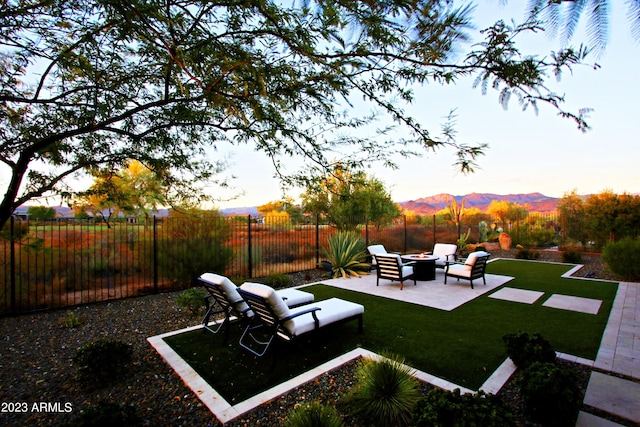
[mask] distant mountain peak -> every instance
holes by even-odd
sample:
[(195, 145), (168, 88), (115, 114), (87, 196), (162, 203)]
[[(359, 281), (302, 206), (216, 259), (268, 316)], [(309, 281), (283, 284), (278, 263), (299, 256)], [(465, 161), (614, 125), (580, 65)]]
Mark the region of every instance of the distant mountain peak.
[(459, 204), (464, 198), (465, 204), (465, 208), (477, 208), (484, 211), (493, 200), (501, 201), (505, 200), (523, 205), (528, 205), (531, 211), (548, 213), (556, 211), (557, 204), (559, 199), (546, 196), (539, 192), (529, 193), (500, 195), (492, 193), (478, 193), (474, 192), (463, 196), (455, 196), (445, 193), (443, 193), (398, 203), (404, 210), (414, 212), (418, 214), (433, 214), (447, 207), (448, 202), (454, 198)]

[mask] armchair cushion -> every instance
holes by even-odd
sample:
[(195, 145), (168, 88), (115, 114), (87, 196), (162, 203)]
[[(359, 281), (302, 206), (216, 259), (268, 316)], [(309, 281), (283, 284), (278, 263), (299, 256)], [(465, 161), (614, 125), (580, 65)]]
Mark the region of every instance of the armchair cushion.
[(454, 244), (436, 243), (433, 249), (432, 255), (439, 258), (435, 261), (436, 267), (440, 267), (443, 268), (447, 262), (451, 262), (455, 261), (458, 247)]

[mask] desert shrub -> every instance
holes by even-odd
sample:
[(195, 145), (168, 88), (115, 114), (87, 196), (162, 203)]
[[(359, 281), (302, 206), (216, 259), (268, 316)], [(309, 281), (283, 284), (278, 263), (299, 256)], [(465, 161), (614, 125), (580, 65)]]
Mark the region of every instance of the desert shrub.
[(465, 427), (469, 426), (498, 427), (507, 427), (516, 425), (513, 414), (503, 402), (497, 396), (480, 391), (475, 394), (469, 393), (461, 394), (459, 389), (448, 391), (438, 388), (433, 388), (418, 403), (414, 412), (413, 425), (417, 427)]
[(94, 405), (90, 406), (82, 411), (76, 418), (64, 426), (69, 427), (110, 427), (114, 426), (131, 427), (143, 426), (141, 418), (137, 415), (134, 407), (130, 405), (122, 405), (104, 400)]
[(581, 405), (581, 395), (576, 377), (574, 373), (553, 363), (533, 362), (523, 373), (520, 380), (520, 390), (525, 412), (530, 421), (538, 422), (546, 426), (561, 426), (574, 425), (578, 410)]
[(204, 212), (185, 217), (177, 217), (171, 214), (165, 221), (163, 227), (163, 234), (158, 243), (158, 264), (164, 277), (170, 278), (177, 283), (194, 284), (202, 273), (208, 271), (225, 271), (233, 255), (231, 249), (226, 243), (230, 233), (230, 227), (225, 218), (213, 213)]
[(516, 259), (533, 260), (535, 260), (539, 258), (539, 253), (530, 250), (525, 248), (522, 248), (517, 251), (515, 255)]
[(284, 427), (340, 427), (344, 425), (336, 410), (332, 407), (324, 405), (319, 402), (312, 402), (296, 406), (288, 415), (284, 422)]
[(343, 402), (350, 412), (354, 415), (362, 418), (371, 425), (386, 426), (408, 425), (411, 420), (413, 410), (420, 397), (418, 383), (413, 374), (413, 369), (403, 364), (404, 360), (397, 355), (385, 355), (377, 359), (363, 358), (357, 371), (357, 381), (352, 391), (343, 398)]
[(72, 311), (68, 310), (63, 318), (59, 322), (61, 326), (67, 328), (71, 329), (80, 326), (81, 322), (80, 318)]
[(606, 244), (602, 251), (602, 259), (613, 273), (626, 280), (634, 281), (640, 279), (640, 264), (638, 260), (640, 256), (640, 241), (629, 237), (619, 241)]
[(281, 288), (285, 288), (289, 286), (291, 280), (289, 274), (279, 273), (273, 273), (266, 277), (264, 282), (265, 284), (277, 289)]
[(578, 264), (582, 262), (582, 254), (579, 252), (575, 250), (570, 250), (562, 252), (561, 258), (563, 263)]
[(196, 288), (189, 288), (178, 295), (176, 302), (179, 306), (184, 307), (188, 311), (190, 315), (194, 316), (200, 314), (205, 304), (204, 298), (206, 294), (204, 290)]
[(340, 231), (328, 238), (328, 248), (325, 248), (325, 253), (332, 265), (332, 270), (333, 277), (348, 277), (352, 276), (357, 277), (361, 274), (369, 270), (369, 264), (363, 262), (367, 256), (364, 243), (361, 236), (354, 232), (350, 232)]
[(556, 354), (550, 343), (538, 333), (529, 336), (528, 333), (520, 331), (521, 332), (503, 335), (503, 341), (505, 345), (506, 351), (509, 357), (517, 367), (524, 369), (536, 362), (551, 363), (555, 362), (556, 358)]
[(133, 350), (131, 345), (123, 342), (106, 338), (100, 338), (81, 347), (71, 359), (76, 366), (78, 379), (87, 382), (91, 382), (96, 385), (103, 385), (118, 379), (127, 372), (132, 358)]

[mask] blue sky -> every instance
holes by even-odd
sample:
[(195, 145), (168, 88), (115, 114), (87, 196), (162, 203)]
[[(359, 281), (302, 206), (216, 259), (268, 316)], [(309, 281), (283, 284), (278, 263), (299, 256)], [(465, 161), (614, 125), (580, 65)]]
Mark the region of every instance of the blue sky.
[[(531, 109), (523, 112), (517, 102), (512, 102), (506, 111), (499, 105), (497, 92), (490, 90), (483, 96), (479, 89), (472, 89), (472, 80), (460, 80), (456, 86), (433, 86), (415, 87), (416, 102), (408, 110), (436, 133), (450, 109), (456, 109), (458, 142), (489, 143), (486, 155), (479, 158), (479, 167), (473, 175), (462, 175), (451, 165), (455, 161), (453, 150), (442, 149), (423, 158), (397, 159), (401, 169), (394, 171), (375, 166), (367, 172), (385, 183), (395, 201), (399, 202), (442, 193), (457, 195), (479, 192), (502, 194), (540, 192), (548, 196), (559, 197), (574, 189), (582, 195), (605, 191), (640, 193), (640, 146), (637, 142), (639, 114), (640, 87), (637, 83), (637, 71), (640, 67), (640, 45), (632, 39), (624, 5), (610, 0), (611, 10), (608, 48), (597, 61), (601, 68), (575, 67), (572, 75), (566, 72), (558, 84), (552, 78), (550, 84), (556, 92), (567, 95), (564, 108), (574, 112), (583, 107), (592, 108), (589, 123), (592, 129), (585, 134), (579, 131), (573, 122), (558, 117), (556, 111), (542, 105), (537, 116)], [(271, 163), (264, 154), (253, 152), (251, 147), (235, 147), (226, 152), (231, 155), (229, 172), (236, 176), (235, 187), (245, 193), (231, 201), (221, 203), (219, 207), (257, 206), (281, 198), (282, 194)], [(478, 27), (490, 25), (500, 17), (520, 19), (524, 15), (525, 5), (513, 0), (505, 8), (496, 1), (483, 0), (475, 13)], [(530, 40), (524, 40), (522, 45), (533, 48), (544, 55), (560, 47), (561, 40), (538, 34)], [(581, 30), (571, 44), (575, 45), (586, 38)], [(296, 198), (302, 191), (295, 189), (289, 195)]]

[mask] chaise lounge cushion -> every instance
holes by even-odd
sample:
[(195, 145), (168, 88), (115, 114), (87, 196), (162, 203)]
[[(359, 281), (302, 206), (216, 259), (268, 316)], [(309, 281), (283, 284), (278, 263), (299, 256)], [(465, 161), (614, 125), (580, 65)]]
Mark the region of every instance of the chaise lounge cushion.
[(248, 308), (248, 306), (241, 296), (237, 291), (237, 287), (231, 280), (224, 276), (219, 275), (214, 273), (205, 273), (200, 276), (200, 280), (214, 284), (220, 286), (227, 297), (227, 299), (235, 304), (239, 304), (235, 308), (240, 312), (245, 312)]
[[(320, 328), (329, 324), (360, 315), (364, 313), (364, 307), (359, 304), (337, 298), (331, 298), (331, 299), (315, 302), (311, 306), (320, 308), (315, 313), (319, 322), (318, 325)], [(298, 336), (315, 329), (315, 322), (311, 313), (296, 317), (291, 320), (283, 324), (292, 336)], [(292, 315), (299, 311), (307, 309), (309, 307), (299, 307), (290, 310)]]

